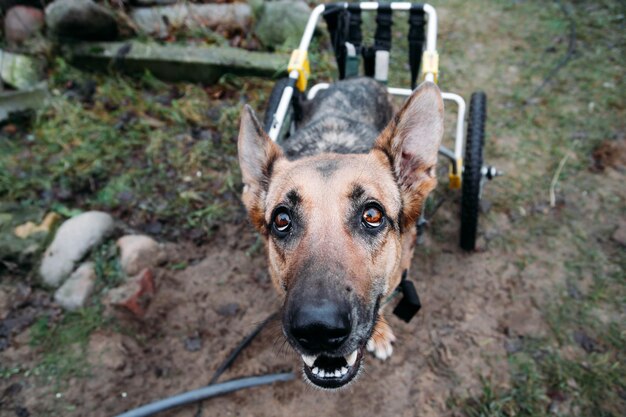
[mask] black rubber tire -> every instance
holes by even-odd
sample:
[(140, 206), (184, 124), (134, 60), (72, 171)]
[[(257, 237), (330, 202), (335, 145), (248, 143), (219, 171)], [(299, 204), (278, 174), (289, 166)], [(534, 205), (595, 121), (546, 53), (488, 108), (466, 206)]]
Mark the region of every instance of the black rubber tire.
[[(268, 102), (267, 108), (264, 116), (263, 125), (266, 133), (269, 133), (275, 112), (277, 111), (284, 89), (289, 86), (291, 82), (289, 78), (280, 78), (276, 83), (271, 92)], [(285, 118), (281, 131), (277, 139), (278, 141), (282, 140), (287, 136), (291, 122), (293, 119), (293, 106), (290, 106)], [(298, 91), (294, 88), (294, 99)]]
[(483, 152), (487, 111), (487, 98), (484, 92), (474, 92), (471, 97), (469, 109), (468, 127), (463, 165), (461, 208), (461, 221), (460, 244), (461, 248), (467, 251), (475, 251), (480, 207), (480, 191), (482, 176)]

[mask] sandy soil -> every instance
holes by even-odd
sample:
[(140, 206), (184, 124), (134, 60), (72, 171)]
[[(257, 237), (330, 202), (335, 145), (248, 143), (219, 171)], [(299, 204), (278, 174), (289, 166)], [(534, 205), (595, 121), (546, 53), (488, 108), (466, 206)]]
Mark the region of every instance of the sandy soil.
[[(506, 348), (519, 335), (542, 332), (540, 313), (533, 307), (532, 298), (542, 284), (521, 277), (510, 256), (504, 256), (500, 250), (487, 250), (467, 255), (456, 247), (456, 204), (449, 204), (438, 211), (439, 223), (446, 225), (438, 234), (451, 237), (441, 242), (428, 240), (415, 257), (412, 274), (425, 307), (409, 325), (395, 318), (390, 320), (398, 338), (394, 355), (384, 363), (372, 357), (367, 357), (365, 372), (356, 383), (341, 391), (322, 395), (300, 379), (299, 360), (284, 343), (278, 322), (269, 325), (226, 373), (221, 380), (291, 370), (299, 373), (297, 381), (257, 388), (207, 401), (202, 415), (289, 415), (316, 416), (321, 414), (355, 416), (402, 415), (439, 416), (446, 410), (445, 400), (452, 394), (462, 395), (478, 387), (480, 374), (504, 385), (507, 379)], [(211, 246), (178, 252), (179, 258), (197, 259), (197, 263), (178, 273), (163, 269), (157, 272), (158, 294), (151, 304), (144, 322), (124, 321), (135, 335), (97, 333), (91, 337), (88, 359), (93, 366), (92, 377), (72, 379), (59, 399), (54, 386), (31, 386), (14, 395), (13, 402), (22, 404), (34, 415), (48, 415), (53, 409), (61, 415), (84, 416), (110, 416), (141, 404), (202, 386), (229, 352), (253, 327), (280, 306), (270, 283), (263, 253), (245, 254), (257, 239), (249, 228), (244, 225), (229, 227), (218, 235)], [(17, 342), (3, 354), (3, 359), (25, 364), (35, 359), (28, 344)], [(506, 215), (495, 215), (501, 222), (497, 233), (505, 233), (512, 225)], [(164, 414), (174, 416), (193, 416), (196, 406)], [(189, 338), (202, 341), (200, 350), (188, 351)], [(66, 411), (69, 404), (75, 407), (75, 411)]]

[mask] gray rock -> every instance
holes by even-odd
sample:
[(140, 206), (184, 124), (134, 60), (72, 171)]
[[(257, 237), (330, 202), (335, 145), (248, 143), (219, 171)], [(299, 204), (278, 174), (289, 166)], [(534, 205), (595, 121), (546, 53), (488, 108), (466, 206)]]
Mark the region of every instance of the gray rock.
[(40, 269), (40, 274), (47, 285), (56, 287), (72, 272), (75, 263), (79, 261), (89, 250), (100, 243), (114, 228), (113, 218), (107, 213), (95, 211), (90, 211), (79, 215), (66, 221), (60, 226), (52, 243), (45, 252)]
[(25, 6), (14, 6), (7, 11), (4, 20), (4, 34), (9, 44), (18, 44), (22, 43), (41, 31), (44, 25), (44, 16), (43, 11), (37, 8)]
[(137, 5), (142, 7), (153, 6), (162, 6), (171, 5), (175, 4), (179, 2), (179, 0), (137, 0), (135, 1)]
[(56, 292), (54, 297), (56, 302), (66, 310), (73, 311), (83, 307), (91, 294), (95, 285), (96, 275), (93, 262), (87, 262), (80, 265)]
[(264, 46), (275, 49), (292, 49), (298, 46), (310, 14), (310, 10), (307, 4), (303, 1), (283, 1), (264, 2), (263, 6), (259, 13), (260, 14), (258, 22), (255, 28), (255, 34)]
[(118, 37), (119, 31), (118, 24), (115, 15), (108, 9), (95, 3), (90, 0), (56, 0), (46, 7), (46, 23), (53, 33), (58, 36), (83, 40), (99, 40), (103, 41), (114, 40)]
[(127, 275), (132, 276), (137, 274), (145, 268), (152, 267), (164, 261), (165, 257), (165, 253), (160, 244), (150, 237), (145, 235), (127, 235), (118, 239), (117, 244), (120, 250), (120, 263), (122, 268)]
[(238, 303), (229, 303), (222, 305), (217, 308), (216, 311), (220, 316), (229, 317), (236, 315), (240, 310), (240, 307)]
[(23, 112), (37, 109), (45, 105), (48, 99), (49, 94), (46, 82), (41, 82), (32, 88), (20, 91), (0, 91), (0, 122), (11, 118), (14, 114), (18, 114)]
[(44, 62), (37, 58), (25, 55), (10, 53), (0, 49), (0, 77), (6, 83), (20, 90), (26, 90), (34, 88), (43, 78), (43, 74)]
[(252, 17), (251, 7), (247, 4), (243, 3), (211, 4), (188, 4), (182, 3), (171, 6), (140, 8), (135, 9), (131, 12), (130, 16), (142, 32), (163, 37), (167, 36), (171, 28), (185, 28), (189, 29), (206, 28), (214, 30), (245, 30), (249, 27)]
[(202, 339), (198, 333), (196, 332), (195, 334), (184, 339), (184, 346), (186, 350), (190, 352), (194, 352), (199, 351), (202, 347)]

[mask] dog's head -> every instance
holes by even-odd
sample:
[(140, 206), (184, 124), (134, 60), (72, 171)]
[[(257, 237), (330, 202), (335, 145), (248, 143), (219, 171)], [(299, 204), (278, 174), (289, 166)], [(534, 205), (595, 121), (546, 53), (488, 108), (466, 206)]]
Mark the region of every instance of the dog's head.
[(424, 83), (416, 90), (378, 138), (369, 154), (323, 154), (291, 161), (284, 157), (279, 147), (268, 138), (248, 105), (244, 108), (238, 142), (239, 159), (244, 183), (243, 201), (256, 228), (266, 239), (270, 273), (275, 287), (284, 298), (282, 318), (283, 331), (291, 345), (302, 356), (306, 378), (321, 388), (338, 388), (350, 382), (359, 373), (364, 347), (372, 334), (380, 305), (399, 283), (401, 275), (401, 259), (407, 247), (412, 247), (413, 231), (426, 197), (436, 184), (435, 168), (439, 146), (443, 131), (443, 102), (438, 88), (432, 83)]

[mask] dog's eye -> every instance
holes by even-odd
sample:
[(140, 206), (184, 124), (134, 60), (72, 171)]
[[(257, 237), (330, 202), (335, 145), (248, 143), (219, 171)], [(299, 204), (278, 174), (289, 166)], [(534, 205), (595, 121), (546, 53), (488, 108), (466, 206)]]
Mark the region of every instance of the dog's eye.
[(363, 212), (362, 217), (363, 224), (367, 227), (375, 228), (380, 226), (383, 221), (383, 215), (382, 211), (378, 208), (374, 206), (371, 206), (366, 208)]
[(276, 230), (280, 232), (284, 232), (288, 230), (291, 224), (291, 219), (289, 215), (286, 211), (282, 211), (277, 213), (274, 218), (273, 223)]

